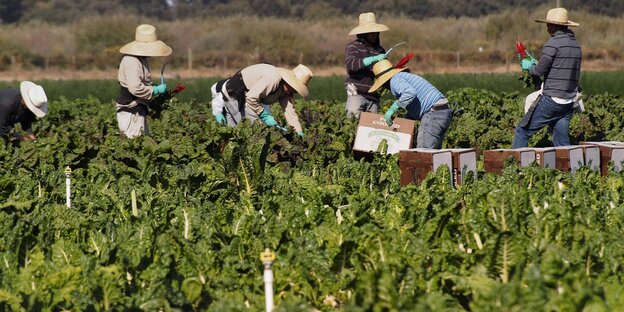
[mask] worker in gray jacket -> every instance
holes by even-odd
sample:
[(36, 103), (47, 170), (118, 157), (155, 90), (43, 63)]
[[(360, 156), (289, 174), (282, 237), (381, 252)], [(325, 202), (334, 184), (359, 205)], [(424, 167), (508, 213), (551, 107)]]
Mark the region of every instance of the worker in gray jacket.
[(579, 24), (568, 20), (568, 11), (563, 8), (556, 8), (548, 11), (546, 20), (535, 20), (538, 22), (547, 24), (547, 30), (551, 37), (543, 48), (539, 62), (531, 56), (521, 61), (521, 67), (532, 75), (544, 77), (542, 94), (529, 109), (516, 128), (512, 148), (527, 147), (530, 137), (545, 126), (549, 126), (552, 131), (554, 146), (560, 146), (571, 145), (568, 133), (570, 120), (574, 110), (574, 104), (578, 100), (580, 72), (582, 55), (580, 44), (576, 41), (574, 33), (568, 28), (579, 26)]

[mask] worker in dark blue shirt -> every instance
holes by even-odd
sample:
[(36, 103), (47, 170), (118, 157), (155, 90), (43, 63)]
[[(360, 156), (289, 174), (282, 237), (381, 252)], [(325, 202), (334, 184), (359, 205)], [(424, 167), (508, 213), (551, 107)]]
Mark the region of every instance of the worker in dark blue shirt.
[(0, 137), (6, 137), (17, 123), (21, 124), (22, 130), (27, 133), (23, 134), (15, 133), (16, 138), (24, 141), (29, 140), (36, 140), (36, 136), (32, 131), (32, 123), (38, 117), (42, 117), (46, 115), (48, 110), (48, 100), (44, 90), (41, 86), (29, 81), (25, 81), (20, 84), (20, 89), (6, 89), (0, 90)]

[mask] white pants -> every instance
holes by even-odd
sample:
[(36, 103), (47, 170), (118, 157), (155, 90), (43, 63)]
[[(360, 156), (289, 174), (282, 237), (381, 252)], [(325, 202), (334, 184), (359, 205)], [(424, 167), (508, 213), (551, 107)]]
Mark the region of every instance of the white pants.
[(144, 133), (147, 135), (149, 132), (146, 120), (146, 116), (147, 110), (143, 107), (138, 106), (127, 110), (117, 111), (117, 117), (118, 125), (119, 129), (123, 132), (126, 137), (130, 138), (134, 138), (140, 136)]

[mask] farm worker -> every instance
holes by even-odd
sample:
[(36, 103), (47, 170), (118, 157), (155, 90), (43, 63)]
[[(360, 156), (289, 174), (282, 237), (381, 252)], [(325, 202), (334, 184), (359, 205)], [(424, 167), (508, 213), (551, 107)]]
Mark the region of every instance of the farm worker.
[(512, 148), (527, 147), (529, 139), (538, 131), (548, 125), (553, 134), (553, 146), (561, 146), (570, 145), (568, 133), (570, 120), (575, 108), (575, 104), (579, 99), (579, 82), (582, 54), (580, 45), (576, 40), (573, 32), (568, 28), (578, 26), (580, 24), (568, 20), (568, 11), (563, 8), (556, 8), (548, 11), (547, 15), (545, 20), (536, 20), (536, 22), (547, 24), (547, 30), (551, 37), (544, 46), (539, 62), (531, 57), (521, 60), (521, 67), (532, 75), (545, 77), (541, 95), (528, 110), (516, 128)]
[(20, 85), (20, 89), (6, 89), (0, 90), (0, 136), (5, 137), (13, 128), (16, 123), (20, 123), (22, 130), (27, 132), (23, 135), (16, 132), (15, 137), (23, 141), (36, 140), (36, 137), (32, 130), (32, 123), (38, 117), (44, 117), (48, 111), (48, 100), (45, 91), (41, 86), (29, 81), (23, 81)]
[(440, 149), (444, 138), (452, 119), (452, 112), (445, 97), (442, 93), (426, 80), (418, 75), (409, 73), (407, 68), (397, 68), (391, 64), (389, 60), (383, 60), (373, 65), (373, 71), (376, 77), (373, 86), (367, 91), (374, 92), (382, 87), (390, 90), (392, 94), (396, 99), (389, 109), (385, 112), (384, 117), (388, 126), (393, 126), (393, 117), (399, 109), (406, 109), (407, 111), (404, 118), (416, 120), (420, 120), (416, 141), (417, 141), (417, 148), (421, 148)]
[(151, 80), (149, 61), (149, 57), (164, 57), (172, 54), (172, 49), (164, 43), (157, 39), (156, 30), (152, 25), (143, 24), (136, 27), (135, 40), (123, 46), (119, 51), (124, 55), (120, 63), (118, 73), (118, 79), (120, 86), (120, 93), (116, 103), (117, 118), (119, 129), (129, 138), (137, 137), (144, 133), (149, 133), (146, 120), (147, 111), (149, 102), (157, 96), (164, 94), (167, 90), (167, 84), (162, 84), (154, 85)]
[(345, 52), (345, 56), (347, 75), (345, 82), (345, 86), (347, 94), (346, 109), (348, 119), (352, 117), (359, 118), (360, 112), (368, 112), (377, 113), (379, 109), (380, 95), (376, 93), (371, 93), (368, 91), (373, 84), (374, 75), (371, 69), (375, 63), (386, 58), (385, 50), (380, 44), (380, 38), (379, 33), (390, 29), (385, 25), (377, 23), (374, 13), (368, 12), (359, 15), (359, 25), (350, 31), (349, 35), (356, 35), (357, 38), (346, 46)]
[(284, 113), (288, 125), (294, 128), (294, 130), (301, 138), (305, 135), (294, 106), (294, 95), (298, 93), (305, 98), (309, 95), (307, 85), (313, 74), (309, 68), (300, 64), (292, 70), (277, 67), (264, 63), (249, 66), (239, 71), (229, 78), (219, 81), (211, 86), (212, 98), (212, 112), (218, 123), (234, 127), (240, 123), (243, 117), (248, 119), (252, 123), (259, 119), (268, 127), (279, 126), (270, 112), (268, 104), (279, 102)]

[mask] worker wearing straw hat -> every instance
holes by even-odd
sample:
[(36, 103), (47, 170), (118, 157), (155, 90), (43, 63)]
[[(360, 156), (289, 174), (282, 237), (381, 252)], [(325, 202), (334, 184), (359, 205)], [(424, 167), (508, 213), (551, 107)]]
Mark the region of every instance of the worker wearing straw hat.
[(36, 140), (36, 136), (33, 132), (31, 127), (33, 122), (38, 117), (44, 117), (48, 111), (48, 100), (45, 91), (41, 86), (29, 81), (22, 81), (19, 89), (6, 89), (0, 90), (0, 136), (5, 137), (13, 128), (15, 124), (20, 123), (22, 130), (27, 133), (23, 134), (15, 133), (15, 137), (23, 141)]
[(380, 38), (379, 33), (390, 29), (385, 25), (378, 23), (373, 12), (359, 14), (359, 25), (350, 31), (349, 35), (356, 35), (357, 38), (346, 46), (345, 53), (345, 57), (347, 73), (345, 84), (347, 95), (346, 107), (347, 117), (352, 117), (359, 118), (360, 112), (371, 112), (375, 113), (379, 110), (380, 94), (367, 92), (373, 83), (374, 77), (371, 67), (378, 61), (385, 59), (385, 50), (380, 44)]
[(212, 111), (217, 122), (234, 127), (240, 123), (244, 117), (252, 123), (259, 119), (266, 125), (270, 127), (276, 126), (281, 128), (271, 114), (268, 104), (279, 102), (284, 113), (287, 124), (292, 127), (299, 136), (303, 137), (304, 133), (294, 106), (294, 95), (298, 94), (304, 97), (308, 96), (307, 84), (313, 75), (310, 69), (301, 63), (292, 70), (281, 68), (264, 63), (249, 66), (239, 71), (231, 77), (220, 81), (211, 86), (212, 98)]
[(137, 27), (135, 33), (135, 41), (129, 43), (123, 46), (119, 51), (124, 55), (119, 66), (118, 75), (118, 79), (120, 86), (120, 93), (116, 103), (117, 118), (119, 129), (129, 138), (137, 137), (144, 133), (148, 134), (148, 129), (146, 119), (147, 111), (149, 102), (159, 95), (165, 94), (167, 87), (165, 83), (156, 85), (152, 84), (149, 62), (149, 57), (164, 57), (172, 54), (172, 49), (157, 38), (155, 26), (144, 24)]
[(424, 148), (439, 149), (452, 120), (452, 112), (444, 95), (425, 79), (417, 75), (406, 72), (408, 68), (393, 66), (389, 60), (381, 60), (372, 67), (375, 77), (374, 85), (367, 91), (374, 92), (382, 87), (389, 89), (396, 99), (389, 109), (385, 112), (384, 117), (388, 126), (392, 126), (394, 116), (399, 110), (406, 109), (405, 118), (416, 120), (420, 120), (416, 141), (417, 148)]
[(556, 8), (548, 11), (545, 21), (539, 18), (536, 22), (547, 24), (547, 30), (551, 37), (544, 46), (539, 62), (532, 57), (521, 60), (521, 66), (523, 70), (527, 70), (531, 75), (544, 77), (541, 94), (530, 107), (516, 128), (512, 148), (519, 148), (528, 146), (529, 139), (538, 131), (547, 126), (552, 130), (554, 146), (560, 146), (571, 145), (568, 133), (570, 120), (580, 99), (579, 84), (582, 55), (581, 47), (575, 38), (575, 34), (568, 28), (581, 26), (577, 23), (569, 20), (567, 10), (563, 8)]

